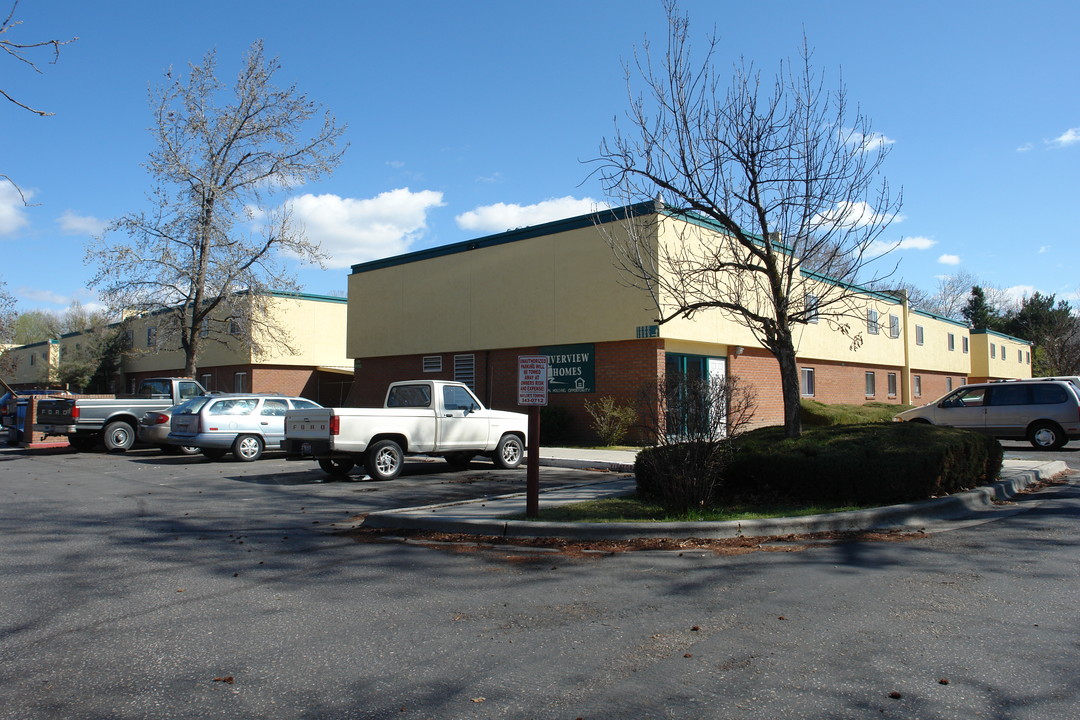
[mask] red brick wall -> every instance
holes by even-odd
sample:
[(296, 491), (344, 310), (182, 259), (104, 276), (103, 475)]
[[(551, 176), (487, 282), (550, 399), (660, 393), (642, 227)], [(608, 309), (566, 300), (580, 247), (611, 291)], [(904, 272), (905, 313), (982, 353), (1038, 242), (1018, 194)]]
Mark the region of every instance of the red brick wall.
[(755, 411), (749, 427), (754, 428), (763, 426), (783, 424), (783, 401), (778, 362), (767, 350), (747, 347), (742, 355), (728, 355), (727, 375), (737, 379), (740, 386), (753, 392)]
[(983, 382), (981, 380), (954, 374), (916, 370), (912, 370), (912, 376), (921, 376), (921, 397), (913, 397), (911, 402), (915, 405), (920, 405), (928, 403), (940, 397), (949, 391), (948, 384), (948, 378), (952, 378), (952, 390), (968, 382)]
[[(554, 393), (549, 396), (549, 407), (562, 409), (569, 422), (569, 428), (575, 442), (596, 442), (590, 427), (592, 421), (584, 407), (585, 400), (595, 401), (604, 396), (612, 396), (619, 405), (637, 405), (645, 388), (651, 388), (664, 367), (664, 351), (660, 340), (635, 340), (595, 344), (595, 394)], [(396, 381), (418, 379), (453, 380), (455, 353), (431, 353), (442, 357), (442, 371), (423, 373), (423, 358), (429, 355), (415, 355), (359, 359), (352, 390), (346, 403), (351, 406), (377, 406), (382, 404), (388, 383)], [(537, 354), (537, 347), (474, 351), (475, 361), (476, 394), (482, 402), (495, 409), (522, 411), (517, 404), (517, 359), (519, 355)]]

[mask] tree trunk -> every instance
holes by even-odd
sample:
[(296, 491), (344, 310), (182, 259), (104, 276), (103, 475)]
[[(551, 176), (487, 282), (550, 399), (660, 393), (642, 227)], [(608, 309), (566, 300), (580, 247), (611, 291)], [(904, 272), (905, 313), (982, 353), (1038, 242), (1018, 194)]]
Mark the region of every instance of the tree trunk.
[(799, 371), (796, 360), (796, 352), (790, 338), (780, 340), (775, 353), (779, 366), (784, 409), (784, 432), (786, 438), (798, 438), (801, 434), (801, 400)]

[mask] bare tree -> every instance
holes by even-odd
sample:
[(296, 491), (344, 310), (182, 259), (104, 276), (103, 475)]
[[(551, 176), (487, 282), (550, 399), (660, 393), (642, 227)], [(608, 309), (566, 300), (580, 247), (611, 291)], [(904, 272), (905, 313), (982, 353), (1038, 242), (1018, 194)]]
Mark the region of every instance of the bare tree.
[[(712, 36), (702, 62), (694, 61), (689, 38), (689, 19), (671, 2), (666, 3), (668, 23), (667, 50), (656, 65), (647, 42), (627, 72), (630, 89), (629, 131), (616, 130), (613, 138), (602, 143), (598, 171), (609, 195), (632, 202), (655, 197), (662, 212), (653, 215), (662, 224), (668, 216), (688, 221), (670, 225), (680, 237), (658, 241), (656, 228), (643, 227), (640, 220), (626, 223), (626, 233), (611, 237), (617, 263), (628, 282), (651, 293), (660, 324), (713, 309), (747, 326), (778, 361), (784, 402), (784, 426), (788, 437), (801, 433), (799, 379), (793, 333), (796, 326), (820, 318), (858, 344), (862, 335), (849, 331), (858, 307), (852, 282), (882, 282), (890, 272), (869, 276), (868, 263), (882, 255), (879, 239), (901, 205), (879, 173), (889, 145), (858, 110), (849, 108), (843, 84), (830, 92), (811, 65), (811, 53), (804, 40), (800, 63), (782, 63), (770, 85), (749, 63), (737, 64), (727, 84), (712, 64), (720, 41)], [(643, 84), (643, 95), (634, 94), (635, 78)], [(720, 232), (701, 232), (702, 220)]]
[[(64, 41), (54, 39), (32, 42), (18, 42), (8, 35), (23, 23), (15, 19), (15, 15), (19, 0), (15, 0), (0, 25), (0, 50), (37, 73), (42, 73), (35, 58), (40, 50), (51, 50), (53, 64), (58, 59), (61, 47), (78, 39), (74, 38)], [(0, 87), (0, 96), (19, 107), (40, 116), (48, 116), (53, 114), (33, 107), (16, 98), (4, 89)], [(8, 175), (0, 174), (0, 180), (8, 181), (17, 191), (25, 204), (26, 199), (18, 185)]]
[(709, 507), (722, 487), (724, 471), (734, 450), (734, 442), (746, 430), (753, 418), (756, 406), (754, 393), (734, 377), (718, 378), (694, 377), (680, 373), (672, 373), (658, 380), (655, 386), (644, 389), (641, 400), (642, 431), (651, 447), (637, 456), (638, 494), (658, 500), (668, 511), (680, 512)]
[[(281, 89), (273, 84), (278, 61), (264, 58), (262, 42), (257, 40), (249, 49), (231, 95), (218, 102), (226, 87), (215, 77), (216, 57), (212, 51), (183, 78), (166, 71), (166, 85), (151, 90), (155, 147), (146, 164), (155, 181), (152, 211), (129, 214), (113, 222), (105, 235), (88, 248), (86, 262), (99, 265), (91, 283), (114, 309), (159, 314), (158, 346), (165, 349), (179, 347), (185, 352), (185, 374), (195, 374), (203, 339), (240, 340), (257, 351), (260, 336), (289, 346), (289, 339), (269, 315), (269, 292), (299, 290), (288, 260), (322, 263), (323, 253), (293, 221), (288, 208), (274, 199), (296, 186), (326, 175), (337, 165), (344, 150), (337, 147), (344, 131), (331, 114), (292, 85)], [(109, 241), (117, 232), (127, 235), (126, 241)]]

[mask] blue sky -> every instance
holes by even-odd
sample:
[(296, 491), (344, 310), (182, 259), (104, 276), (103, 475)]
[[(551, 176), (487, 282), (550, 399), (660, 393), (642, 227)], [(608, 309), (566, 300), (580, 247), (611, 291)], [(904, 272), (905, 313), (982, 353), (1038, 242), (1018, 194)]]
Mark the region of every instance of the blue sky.
[[(94, 269), (83, 262), (85, 242), (111, 218), (145, 208), (148, 177), (142, 165), (151, 149), (147, 92), (169, 66), (182, 70), (216, 48), (220, 78), (232, 80), (245, 50), (257, 38), (282, 64), (278, 82), (293, 82), (349, 125), (345, 158), (333, 176), (297, 191), (297, 213), (333, 258), (328, 269), (300, 269), (305, 292), (343, 295), (351, 264), (586, 212), (607, 199), (583, 162), (594, 157), (628, 104), (622, 65), (646, 37), (661, 45), (665, 37), (660, 0), (548, 0), (544, 2), (410, 2), (235, 0), (186, 0), (181, 4), (133, 0), (22, 0), (16, 14), (23, 24), (7, 37), (17, 41), (80, 38), (63, 49), (55, 65), (42, 55), (39, 75), (5, 57), (0, 88), (29, 105), (55, 113), (45, 119), (0, 102), (3, 137), (0, 171), (17, 181), (35, 205), (22, 208), (6, 189), (0, 193), (0, 276), (23, 309), (61, 310), (77, 299), (87, 306), (97, 299), (85, 286)], [(1018, 295), (1037, 290), (1076, 301), (1080, 198), (1080, 94), (1078, 90), (1080, 2), (912, 1), (897, 3), (684, 0), (694, 35), (702, 39), (715, 28), (722, 40), (718, 62), (726, 66), (743, 56), (770, 72), (780, 59), (795, 56), (804, 31), (815, 52), (815, 64), (835, 81), (841, 72), (851, 98), (892, 144), (885, 175), (905, 192), (901, 219), (888, 229), (903, 279), (932, 292), (939, 276), (965, 271)]]

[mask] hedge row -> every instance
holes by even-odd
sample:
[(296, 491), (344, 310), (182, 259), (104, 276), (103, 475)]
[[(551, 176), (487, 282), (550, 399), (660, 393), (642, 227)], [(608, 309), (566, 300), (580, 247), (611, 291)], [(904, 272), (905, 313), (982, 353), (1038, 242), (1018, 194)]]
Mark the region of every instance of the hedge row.
[[(1000, 444), (994, 439), (973, 432), (916, 423), (871, 424), (806, 428), (799, 439), (785, 439), (781, 427), (760, 428), (737, 439), (724, 467), (715, 473), (711, 495), (712, 501), (741, 500), (812, 502), (876, 505), (913, 501), (949, 494), (997, 480), (1003, 456)], [(658, 468), (678, 466), (681, 451), (678, 445), (643, 449), (636, 465), (638, 496), (655, 499), (663, 496), (661, 484), (668, 480)]]

